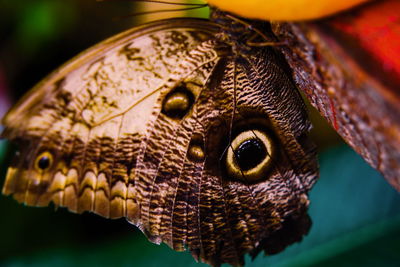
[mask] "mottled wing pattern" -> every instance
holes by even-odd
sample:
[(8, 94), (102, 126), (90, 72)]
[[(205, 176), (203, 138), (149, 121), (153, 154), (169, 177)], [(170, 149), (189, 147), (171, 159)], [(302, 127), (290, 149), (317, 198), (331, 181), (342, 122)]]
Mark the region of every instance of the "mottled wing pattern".
[[(78, 212), (90, 210), (107, 217), (132, 216), (126, 212), (134, 212), (137, 199), (128, 185), (133, 182), (135, 173), (131, 172), (135, 167), (140, 146), (146, 135), (148, 126), (155, 117), (154, 111), (160, 103), (161, 94), (193, 72), (198, 67), (187, 63), (188, 53), (212, 34), (213, 27), (206, 28), (188, 23), (183, 28), (177, 20), (167, 24), (159, 23), (124, 33), (95, 47), (51, 75), (34, 89), (2, 119), (6, 129), (2, 136), (16, 141), (20, 148), (19, 155), (9, 170), (3, 192), (7, 194), (13, 193), (16, 199), (31, 205), (46, 205), (52, 200), (57, 204)], [(50, 151), (52, 167), (42, 172), (38, 167), (40, 155)]]
[(3, 191), (28, 205), (44, 206), (51, 202), (75, 212), (91, 211), (110, 218), (125, 217), (136, 225), (155, 243), (165, 242), (177, 251), (189, 249), (194, 257), (213, 265), (224, 263), (239, 265), (244, 263), (243, 254), (250, 252), (255, 254), (263, 250), (267, 253), (276, 253), (308, 232), (310, 222), (306, 212), (308, 205), (307, 192), (316, 180), (317, 168), (313, 146), (309, 144), (306, 136), (310, 128), (306, 110), (292, 81), (285, 60), (271, 47), (255, 47), (237, 50), (227, 35), (214, 24), (203, 20), (183, 19), (159, 22), (121, 35), (90, 50), (55, 73), (37, 87), (2, 120), (7, 129), (2, 135), (20, 145), (18, 155), (9, 169)]

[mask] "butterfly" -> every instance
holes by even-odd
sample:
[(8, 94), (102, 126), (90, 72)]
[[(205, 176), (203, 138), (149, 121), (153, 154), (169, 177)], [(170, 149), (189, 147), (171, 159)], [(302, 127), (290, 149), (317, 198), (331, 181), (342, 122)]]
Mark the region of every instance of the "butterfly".
[(318, 170), (314, 147), (306, 137), (311, 127), (304, 104), (291, 77), (290, 69), (283, 57), (273, 46), (257, 46), (257, 42), (274, 41), (268, 21), (254, 27), (264, 28), (262, 34), (257, 30), (248, 30), (248, 25), (232, 16), (216, 10), (211, 21), (199, 19), (175, 19), (160, 21), (133, 29), (118, 35), (92, 48), (57, 70), (25, 96), (2, 120), (6, 128), (2, 135), (19, 146), (18, 153), (8, 170), (3, 192), (28, 205), (45, 206), (51, 202), (74, 212), (90, 211), (108, 218), (124, 217), (141, 229), (152, 242), (159, 243), (164, 242), (177, 251), (188, 249), (194, 257), (212, 265), (224, 263), (242, 266), (244, 253), (277, 252), (307, 233), (310, 223), (307, 213), (308, 200), (307, 193), (316, 180)]
[[(3, 191), (7, 194), (13, 194), (16, 199), (31, 205), (47, 205), (50, 201), (76, 212), (91, 211), (110, 218), (125, 217), (136, 225), (155, 243), (164, 242), (176, 250), (189, 249), (194, 257), (214, 265), (226, 262), (234, 265), (243, 264), (243, 254), (250, 253), (254, 255), (263, 250), (269, 253), (278, 252), (307, 233), (310, 223), (306, 211), (308, 204), (307, 193), (318, 176), (314, 150), (306, 135), (310, 127), (304, 105), (296, 90), (296, 85), (311, 95), (311, 99), (324, 99), (324, 92), (319, 98), (312, 89), (319, 88), (322, 79), (315, 81), (318, 73), (328, 65), (316, 64), (312, 56), (316, 49), (304, 29), (295, 24), (272, 23), (241, 20), (216, 10), (212, 21), (181, 19), (162, 21), (132, 30), (97, 46), (62, 68), (37, 87), (8, 114), (4, 121), (7, 128), (3, 135), (21, 145), (18, 157), (10, 168)], [(320, 109), (339, 130), (346, 112), (337, 112), (323, 101)], [(291, 45), (273, 45), (280, 40), (288, 41)], [(20, 121), (28, 122), (21, 127)]]

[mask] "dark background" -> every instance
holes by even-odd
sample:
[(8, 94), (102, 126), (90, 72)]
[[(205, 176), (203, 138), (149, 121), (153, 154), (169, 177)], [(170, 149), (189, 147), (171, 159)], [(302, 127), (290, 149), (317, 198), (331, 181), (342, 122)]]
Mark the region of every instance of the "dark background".
[[(320, 149), (321, 178), (310, 194), (311, 201), (310, 214), (313, 220), (313, 228), (300, 244), (295, 244), (279, 255), (269, 257), (259, 256), (248, 266), (311, 266), (315, 265), (350, 266), (398, 266), (400, 262), (400, 195), (375, 171), (368, 166), (358, 155), (345, 145), (317, 114), (311, 113), (316, 125), (313, 136)], [(96, 2), (92, 0), (0, 0), (0, 115), (27, 90), (54, 69), (83, 50), (102, 40), (143, 21), (143, 17), (128, 15), (144, 9), (129, 1)], [(80, 215), (70, 213), (63, 209), (25, 207), (17, 203), (10, 197), (0, 196), (0, 266), (7, 266), (85, 266), (89, 265), (104, 266), (198, 266), (188, 253), (176, 253), (165, 245), (157, 246), (148, 242), (141, 232), (124, 220), (109, 220), (87, 213)], [(3, 184), (10, 153), (6, 141), (0, 141), (0, 184)], [(157, 19), (160, 14), (155, 14), (152, 19)]]

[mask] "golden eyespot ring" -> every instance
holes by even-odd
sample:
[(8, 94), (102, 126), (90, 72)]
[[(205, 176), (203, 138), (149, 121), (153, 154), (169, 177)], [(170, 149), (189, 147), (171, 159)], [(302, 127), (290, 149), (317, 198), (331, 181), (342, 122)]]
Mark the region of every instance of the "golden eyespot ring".
[(275, 152), (272, 139), (264, 132), (259, 130), (253, 129), (255, 130), (246, 130), (235, 137), (227, 151), (226, 160), (226, 167), (229, 177), (249, 182), (255, 182), (261, 180), (266, 179), (267, 173), (272, 163), (272, 158)]
[(40, 172), (46, 171), (46, 170), (50, 169), (53, 163), (53, 156), (50, 152), (46, 151), (41, 153), (37, 156), (37, 157), (35, 161), (35, 169)]

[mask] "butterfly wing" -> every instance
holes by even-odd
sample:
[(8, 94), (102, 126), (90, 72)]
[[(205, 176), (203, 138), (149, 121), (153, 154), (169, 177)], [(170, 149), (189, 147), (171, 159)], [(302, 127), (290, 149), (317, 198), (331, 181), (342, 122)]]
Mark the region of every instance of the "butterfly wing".
[(95, 47), (51, 75), (9, 112), (2, 122), (6, 127), (3, 136), (19, 144), (19, 152), (8, 171), (3, 192), (28, 205), (44, 206), (51, 202), (75, 212), (91, 211), (110, 218), (125, 217), (140, 228), (154, 243), (164, 242), (176, 250), (189, 249), (194, 257), (214, 265), (225, 263), (239, 265), (244, 263), (243, 255), (248, 252), (255, 254), (264, 249), (267, 253), (276, 253), (308, 232), (310, 224), (306, 211), (308, 206), (307, 193), (316, 179), (317, 169), (314, 150), (306, 138), (310, 126), (305, 108), (292, 80), (285, 62), (271, 47), (255, 47), (236, 54), (231, 45), (215, 36), (222, 33), (215, 24), (202, 20), (178, 19), (158, 22), (120, 35)]
[[(193, 29), (194, 25), (187, 22), (183, 28), (176, 21), (170, 23), (160, 23), (126, 32), (94, 47), (58, 70), (37, 86), (8, 113), (2, 121), (5, 127), (4, 137), (17, 141), (20, 145), (19, 158), (9, 170), (4, 188), (5, 193), (14, 193), (14, 197), (23, 202), (33, 205), (47, 205), (55, 191), (60, 205), (65, 206), (74, 211), (93, 210), (105, 216), (113, 217), (107, 204), (112, 193), (111, 176), (125, 182), (129, 175), (127, 170), (134, 168), (135, 160), (141, 140), (147, 134), (146, 127), (152, 115), (154, 107), (164, 88), (174, 83), (173, 78), (183, 73), (173, 73), (178, 69), (182, 69), (186, 54), (205, 38), (209, 38), (213, 28), (204, 26)], [(51, 162), (43, 171), (39, 166), (42, 153), (44, 155), (42, 164)], [(122, 189), (115, 189), (118, 195)]]
[(280, 40), (289, 42), (289, 46), (281, 48), (293, 70), (294, 76), (298, 86), (305, 92), (313, 106), (317, 108), (349, 145), (362, 156), (373, 167), (380, 171), (392, 186), (400, 192), (400, 97), (398, 89), (400, 84), (399, 47), (400, 41), (398, 11), (400, 7), (399, 1), (374, 1), (362, 8), (340, 15), (317, 22), (304, 24), (276, 23), (274, 31)]

